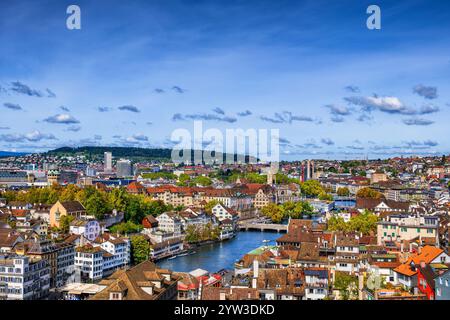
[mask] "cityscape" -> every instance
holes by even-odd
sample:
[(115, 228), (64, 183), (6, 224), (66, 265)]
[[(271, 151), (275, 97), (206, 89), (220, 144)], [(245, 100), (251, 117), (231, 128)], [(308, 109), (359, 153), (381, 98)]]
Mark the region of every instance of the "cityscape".
[(78, 152), (70, 154), (56, 150), (47, 153), (0, 158), (0, 230), (2, 299), (111, 300), (372, 300), (450, 300), (449, 282), (450, 184), (450, 157), (399, 157), (382, 160), (343, 161), (311, 160), (280, 163), (278, 172), (274, 173), (272, 165), (265, 163), (241, 163), (213, 165), (175, 164), (169, 160), (134, 161), (116, 157), (108, 151), (99, 156)]
[(87, 304), (91, 301), (157, 301), (161, 307), (173, 302), (165, 316), (269, 315), (279, 316), (308, 301), (345, 305), (344, 301), (450, 301), (450, 93), (450, 3), (420, 0), (408, 1), (310, 0), (182, 1), (174, 0), (96, 1), (80, 0), (70, 4), (59, 1), (16, 0), (0, 4), (0, 300)]

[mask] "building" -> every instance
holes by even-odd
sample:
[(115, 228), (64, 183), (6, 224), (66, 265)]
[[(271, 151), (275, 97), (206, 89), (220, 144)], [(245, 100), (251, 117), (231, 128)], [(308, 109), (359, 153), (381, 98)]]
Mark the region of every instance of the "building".
[(450, 270), (449, 270), (434, 279), (435, 283), (435, 299), (438, 300), (450, 300)]
[(352, 274), (358, 273), (359, 269), (359, 240), (357, 236), (348, 235), (340, 234), (335, 236), (335, 249), (336, 251), (334, 259), (336, 271), (345, 272)]
[(160, 269), (152, 262), (147, 260), (128, 270), (118, 270), (108, 278), (101, 281), (99, 284), (107, 287), (93, 296), (90, 300), (169, 300), (176, 299), (177, 295), (177, 285), (178, 277), (173, 274), (170, 270), (164, 269)]
[(181, 219), (177, 213), (175, 212), (166, 212), (156, 217), (156, 218), (158, 222), (158, 229), (164, 232), (169, 233), (173, 233), (175, 237), (180, 236), (182, 232), (182, 230), (183, 224)]
[(71, 234), (82, 235), (88, 240), (90, 241), (94, 241), (100, 234), (102, 230), (100, 224), (97, 220), (93, 219), (88, 219), (90, 220), (75, 220), (70, 223), (70, 232)]
[(105, 152), (104, 155), (104, 172), (110, 173), (111, 171), (112, 173), (112, 153), (110, 152)]
[[(261, 300), (300, 300), (304, 299), (305, 293), (305, 276), (302, 268), (269, 269), (264, 269), (258, 270), (258, 268), (254, 268), (254, 279), (252, 287), (258, 290)], [(258, 265), (258, 262), (254, 263)]]
[(122, 159), (121, 159), (117, 161), (116, 166), (116, 175), (119, 177), (129, 177), (133, 175), (132, 164), (130, 160)]
[(92, 242), (76, 248), (75, 265), (75, 274), (80, 277), (82, 281), (95, 281), (103, 278), (111, 274), (118, 269), (126, 267), (130, 264), (131, 256), (131, 245), (128, 238), (114, 237), (110, 235), (104, 234)]
[(308, 268), (304, 270), (305, 282), (305, 300), (322, 300), (328, 296), (329, 292), (329, 270), (322, 268)]
[(420, 248), (420, 252), (412, 255), (403, 263), (394, 269), (395, 279), (395, 284), (401, 286), (405, 289), (409, 291), (413, 289), (418, 287), (418, 267), (422, 265), (423, 266), (430, 264), (443, 264), (450, 263), (450, 259), (449, 255), (439, 248), (432, 246), (424, 246), (426, 247)]
[(86, 219), (87, 217), (86, 209), (84, 207), (80, 202), (76, 201), (69, 201), (63, 202), (57, 201), (50, 210), (50, 226), (60, 228), (60, 219), (62, 216), (69, 215), (73, 216), (77, 219)]
[(382, 212), (390, 212), (405, 213), (409, 212), (410, 208), (410, 202), (399, 202), (391, 200), (382, 199), (360, 198), (356, 198), (356, 208), (361, 212), (368, 210), (373, 212), (379, 216)]
[(407, 214), (395, 214), (386, 217), (379, 221), (377, 227), (377, 243), (381, 245), (387, 242), (400, 242), (404, 240), (412, 240), (416, 239), (420, 241), (427, 240), (437, 245), (439, 244), (439, 218), (435, 216), (405, 215)]
[(50, 287), (50, 269), (47, 260), (37, 259), (33, 259), (29, 257), (16, 255), (0, 255), (0, 300), (37, 300), (42, 299), (48, 296)]
[(380, 182), (383, 182), (388, 180), (386, 173), (382, 172), (374, 172), (373, 174), (372, 172), (370, 179), (370, 183), (373, 184)]
[(50, 240), (34, 237), (23, 242), (16, 246), (15, 250), (18, 255), (24, 255), (34, 259), (47, 260), (50, 270), (50, 288), (57, 288), (65, 285), (70, 277), (74, 275), (74, 268), (75, 250), (74, 245), (65, 242), (59, 243), (55, 243)]
[(239, 218), (239, 217), (238, 213), (234, 210), (223, 205), (219, 203), (212, 208), (212, 214), (220, 221), (222, 221), (228, 219), (236, 223)]

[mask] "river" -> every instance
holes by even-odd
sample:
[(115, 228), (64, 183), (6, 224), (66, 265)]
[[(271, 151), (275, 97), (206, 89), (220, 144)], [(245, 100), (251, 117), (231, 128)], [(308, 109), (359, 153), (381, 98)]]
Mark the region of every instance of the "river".
[(233, 269), (234, 263), (247, 253), (258, 247), (263, 246), (263, 240), (272, 240), (268, 245), (275, 245), (275, 239), (281, 237), (283, 233), (254, 231), (243, 231), (237, 233), (235, 238), (223, 242), (210, 244), (197, 248), (195, 254), (179, 257), (171, 260), (167, 259), (157, 262), (159, 267), (181, 272), (189, 272), (198, 268), (206, 270), (210, 272), (216, 272), (222, 269)]

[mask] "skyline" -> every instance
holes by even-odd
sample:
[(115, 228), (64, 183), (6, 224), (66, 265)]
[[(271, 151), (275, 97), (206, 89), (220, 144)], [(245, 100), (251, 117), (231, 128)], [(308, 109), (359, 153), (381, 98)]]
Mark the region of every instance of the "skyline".
[(393, 5), (391, 1), (378, 1), (382, 14), (382, 30), (366, 29), (366, 9), (372, 2), (347, 0), (333, 3), (326, 1), (230, 1), (225, 5), (215, 1), (133, 1), (129, 3), (76, 1), (81, 8), (82, 30), (69, 30), (65, 28), (67, 2), (48, 1), (46, 6), (27, 1), (0, 4), (0, 42), (10, 44), (0, 47), (0, 151), (37, 152), (64, 146), (104, 146), (171, 147), (170, 133), (177, 128), (192, 129), (194, 120), (202, 120), (205, 128), (280, 129), (281, 160), (312, 158), (380, 158), (413, 154), (450, 154), (449, 130), (445, 119), (450, 116), (449, 76), (450, 70), (449, 36), (450, 24), (450, 4), (415, 0)]

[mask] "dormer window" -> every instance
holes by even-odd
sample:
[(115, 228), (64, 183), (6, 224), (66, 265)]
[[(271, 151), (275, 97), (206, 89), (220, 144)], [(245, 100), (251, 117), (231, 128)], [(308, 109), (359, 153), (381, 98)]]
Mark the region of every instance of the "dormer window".
[(112, 300), (122, 300), (122, 293), (118, 292), (110, 292), (110, 295), (109, 299)]

